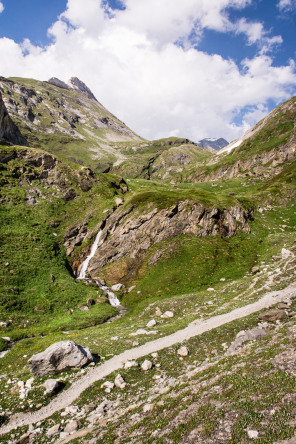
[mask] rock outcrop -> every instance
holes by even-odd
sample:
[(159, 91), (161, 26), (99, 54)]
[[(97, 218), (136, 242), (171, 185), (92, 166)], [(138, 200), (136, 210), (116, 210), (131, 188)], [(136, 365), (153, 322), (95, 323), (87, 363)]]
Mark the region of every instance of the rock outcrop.
[(4, 142), (8, 144), (17, 145), (28, 145), (25, 139), (20, 132), (18, 128), (14, 123), (10, 117), (8, 113), (2, 98), (1, 91), (0, 94), (0, 142)]
[[(214, 236), (219, 234), (224, 238), (232, 237), (239, 229), (249, 234), (250, 230), (248, 220), (252, 215), (252, 213), (238, 206), (221, 210), (215, 207), (209, 210), (202, 205), (185, 199), (168, 208), (159, 210), (156, 208), (137, 217), (133, 215), (133, 207), (116, 211), (104, 221), (104, 226), (99, 251), (90, 262), (88, 272), (93, 277), (99, 275), (99, 271), (107, 264), (127, 256), (133, 262), (140, 263), (146, 251), (153, 245), (164, 240), (183, 234), (200, 236), (204, 237), (210, 235)], [(80, 237), (82, 233), (82, 227), (77, 227), (77, 236)]]
[(92, 355), (89, 349), (76, 344), (74, 341), (61, 341), (53, 344), (44, 351), (32, 356), (29, 360), (30, 369), (34, 376), (45, 376), (55, 374), (75, 368), (80, 368), (88, 364), (94, 360)]

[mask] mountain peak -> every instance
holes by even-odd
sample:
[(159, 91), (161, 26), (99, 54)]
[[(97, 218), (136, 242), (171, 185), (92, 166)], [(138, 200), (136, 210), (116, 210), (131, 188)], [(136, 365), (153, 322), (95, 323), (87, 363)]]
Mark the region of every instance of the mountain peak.
[(89, 98), (93, 100), (97, 101), (96, 97), (94, 95), (91, 91), (86, 85), (86, 84), (76, 77), (72, 77), (68, 80), (67, 84), (70, 90), (80, 91), (81, 92), (85, 94)]
[(81, 92), (87, 96), (90, 99), (97, 101), (96, 97), (94, 95), (91, 91), (86, 85), (86, 84), (76, 77), (71, 77), (68, 81), (67, 83), (66, 83), (59, 79), (55, 77), (53, 77), (48, 80), (48, 83), (52, 84), (61, 88), (72, 91), (76, 91)]

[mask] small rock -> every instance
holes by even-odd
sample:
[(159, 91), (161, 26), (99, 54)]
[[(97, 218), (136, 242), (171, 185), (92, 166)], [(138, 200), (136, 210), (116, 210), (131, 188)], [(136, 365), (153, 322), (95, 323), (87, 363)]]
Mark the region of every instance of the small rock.
[(115, 386), (121, 389), (124, 389), (126, 386), (126, 384), (123, 378), (119, 373), (116, 377), (114, 382)]
[(259, 434), (258, 431), (254, 430), (249, 430), (248, 429), (247, 434), (250, 439), (257, 439)]
[(91, 403), (84, 406), (84, 408), (85, 412), (88, 413), (94, 410), (97, 406), (95, 403)]
[(260, 270), (258, 266), (254, 266), (251, 270), (251, 274), (254, 275), (260, 272)]
[(79, 425), (78, 421), (74, 420), (71, 420), (66, 426), (64, 430), (66, 432), (64, 433), (69, 433), (69, 434), (73, 433), (78, 430), (79, 426)]
[(111, 287), (112, 292), (113, 291), (120, 291), (124, 289), (125, 287), (123, 284), (119, 283), (114, 285)]
[(127, 361), (125, 364), (124, 368), (127, 369), (134, 367), (138, 367), (140, 365), (135, 361)]
[(130, 288), (129, 286), (128, 293), (129, 293), (137, 287), (135, 286), (131, 286)]
[(101, 385), (101, 388), (105, 388), (105, 392), (108, 393), (110, 393), (113, 388), (114, 388), (115, 384), (113, 382), (107, 381), (105, 382)]
[(142, 370), (146, 371), (151, 369), (153, 365), (151, 361), (147, 360), (145, 360), (142, 364), (141, 366)]
[(289, 306), (285, 303), (281, 302), (282, 303), (279, 303), (277, 308), (282, 310), (286, 310), (288, 307)]
[(281, 254), (283, 260), (284, 258), (284, 260), (289, 258), (290, 257), (294, 257), (294, 255), (290, 250), (283, 248), (282, 247)]
[(139, 345), (139, 342), (138, 341), (134, 341), (132, 344), (133, 347), (135, 347)]
[(60, 424), (56, 424), (50, 428), (46, 433), (47, 438), (48, 437), (52, 437), (58, 434), (61, 430)]
[(89, 307), (96, 304), (95, 300), (91, 298), (87, 300), (87, 306)]
[(7, 325), (7, 322), (0, 322), (0, 327), (7, 327), (8, 323)]
[(158, 333), (159, 332), (155, 330), (149, 331), (144, 330), (146, 329), (139, 329), (134, 333), (130, 333), (130, 336), (145, 335), (154, 335)]
[(145, 404), (143, 407), (143, 412), (145, 413), (153, 410), (153, 404)]
[(154, 359), (158, 359), (159, 356), (157, 352), (153, 352), (155, 353), (151, 353), (151, 355)]
[(184, 357), (189, 355), (189, 349), (185, 346), (183, 346), (179, 348), (177, 352), (178, 355)]
[(160, 309), (158, 308), (156, 308), (155, 315), (156, 316), (160, 317), (161, 315), (162, 317), (162, 313)]
[(41, 386), (45, 387), (46, 391), (45, 390), (44, 395), (50, 394), (58, 391), (62, 384), (61, 381), (54, 379), (49, 379)]
[(115, 201), (115, 203), (117, 207), (123, 205), (124, 201), (120, 198), (116, 198)]
[(157, 323), (153, 318), (152, 320), (151, 320), (147, 323), (146, 327), (150, 328), (155, 326)]
[(274, 322), (288, 317), (286, 311), (278, 309), (273, 309), (262, 313), (258, 316), (259, 320)]
[(82, 311), (88, 311), (89, 309), (89, 307), (87, 306), (83, 306), (79, 307), (79, 310)]
[(208, 288), (207, 291), (210, 292), (215, 291), (215, 289), (213, 288)]
[(174, 313), (171, 311), (167, 311), (161, 316), (164, 318), (172, 318), (174, 317)]

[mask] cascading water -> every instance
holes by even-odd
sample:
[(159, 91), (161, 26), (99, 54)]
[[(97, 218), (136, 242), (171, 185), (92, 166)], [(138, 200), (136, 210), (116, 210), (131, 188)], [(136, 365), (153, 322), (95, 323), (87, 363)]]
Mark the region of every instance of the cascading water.
[(107, 296), (110, 304), (111, 305), (115, 307), (121, 307), (120, 302), (116, 296), (109, 288), (109, 287), (101, 285), (98, 281), (90, 279), (86, 279), (86, 274), (88, 266), (90, 261), (94, 256), (97, 250), (102, 234), (102, 230), (100, 230), (97, 234), (95, 241), (92, 246), (91, 249), (90, 253), (83, 262), (80, 269), (79, 274), (77, 277), (77, 279), (95, 283), (98, 287), (100, 287)]
[(94, 244), (92, 245), (90, 253), (86, 258), (82, 264), (77, 279), (85, 279), (86, 277), (86, 272), (90, 261), (94, 256), (96, 252), (102, 233), (102, 230), (100, 230), (97, 234)]

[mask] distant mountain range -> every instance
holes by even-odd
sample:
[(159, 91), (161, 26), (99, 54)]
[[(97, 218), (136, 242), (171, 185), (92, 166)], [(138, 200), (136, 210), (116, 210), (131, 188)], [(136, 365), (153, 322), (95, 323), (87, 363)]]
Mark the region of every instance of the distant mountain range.
[(211, 149), (218, 150), (223, 148), (229, 144), (224, 138), (205, 138), (197, 142), (198, 146), (199, 146), (205, 149)]

